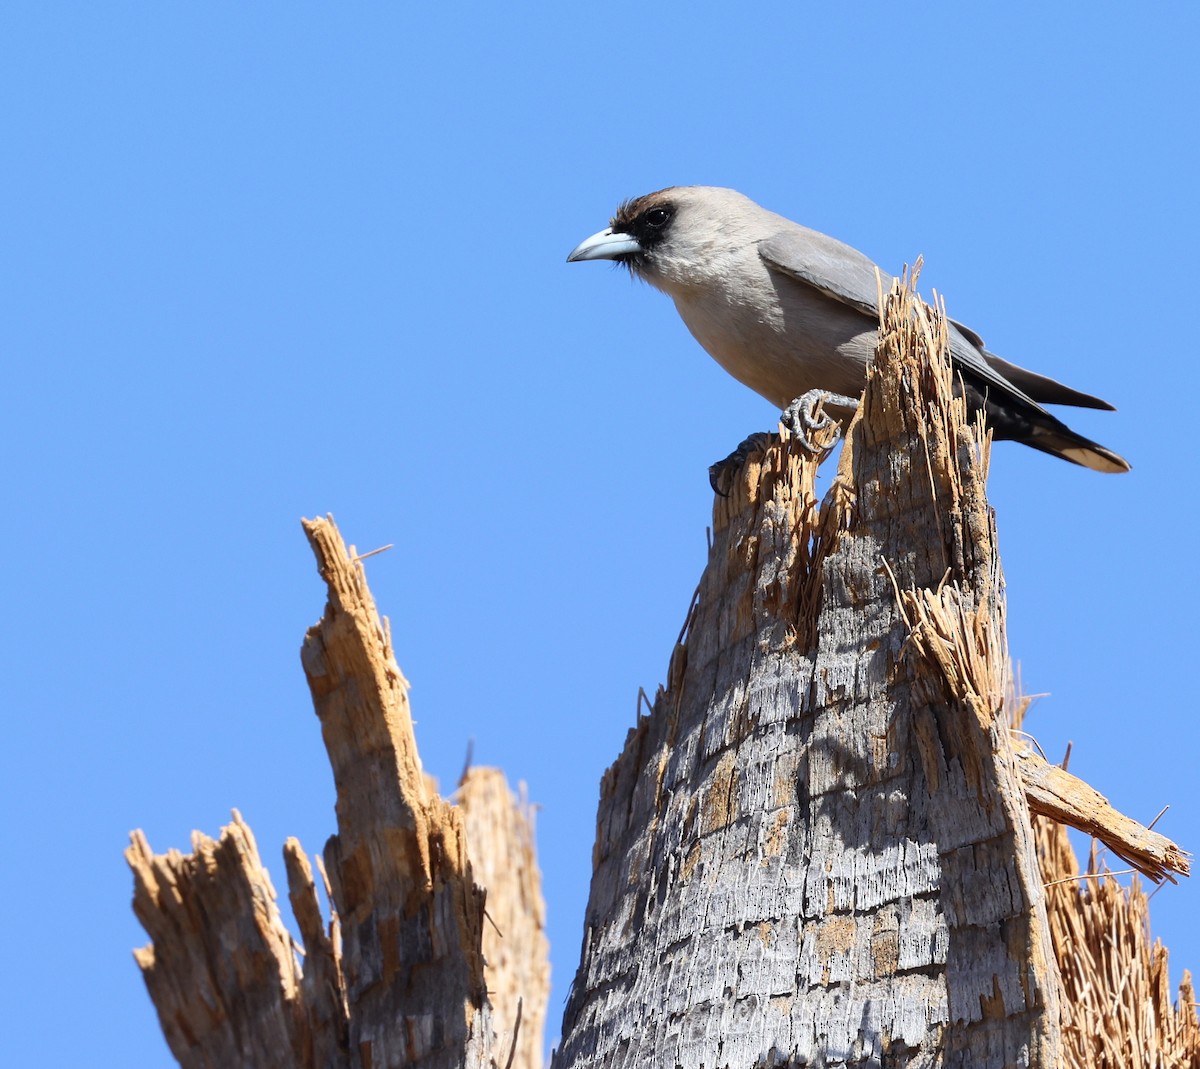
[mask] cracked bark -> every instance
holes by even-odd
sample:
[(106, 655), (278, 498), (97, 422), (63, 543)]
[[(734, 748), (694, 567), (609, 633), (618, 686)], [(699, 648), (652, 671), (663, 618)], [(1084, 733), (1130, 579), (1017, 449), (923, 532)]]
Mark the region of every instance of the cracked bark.
[(817, 459), (786, 438), (750, 461), (729, 498), (715, 502), (713, 545), (695, 603), (650, 716), (641, 717), (603, 781), (582, 959), (568, 1004), (555, 1069), (640, 1066), (1056, 1066), (1061, 1062), (1060, 991), (1020, 772), (1007, 740), (1003, 584), (984, 487), (989, 447), (953, 395), (942, 320), (899, 286), (887, 297), (881, 345), (859, 414), (849, 429), (837, 477), (820, 510), (813, 488)]

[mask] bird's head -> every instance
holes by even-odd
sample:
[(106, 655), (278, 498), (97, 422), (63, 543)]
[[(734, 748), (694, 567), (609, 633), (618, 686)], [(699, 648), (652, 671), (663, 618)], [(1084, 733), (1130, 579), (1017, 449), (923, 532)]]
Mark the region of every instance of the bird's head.
[(607, 228), (582, 241), (568, 256), (568, 262), (603, 259), (623, 264), (635, 275), (665, 290), (702, 282), (713, 272), (720, 271), (723, 259), (765, 237), (760, 217), (768, 214), (739, 192), (715, 187), (683, 186), (669, 187), (622, 203)]

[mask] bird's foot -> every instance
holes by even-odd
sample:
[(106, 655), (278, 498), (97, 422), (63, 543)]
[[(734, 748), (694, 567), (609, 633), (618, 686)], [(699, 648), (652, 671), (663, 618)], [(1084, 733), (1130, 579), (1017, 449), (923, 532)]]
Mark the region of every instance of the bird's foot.
[(852, 410), (856, 409), (859, 400), (825, 390), (811, 390), (792, 401), (781, 414), (780, 422), (790, 435), (811, 453), (818, 453), (829, 447), (815, 443), (813, 435), (834, 426), (840, 434), (840, 422), (824, 410), (828, 406)]
[[(781, 415), (780, 422), (793, 440), (814, 455), (822, 454), (831, 447), (841, 429), (840, 421), (823, 409), (828, 406), (852, 412), (858, 405), (857, 399), (823, 390), (812, 390), (791, 402)], [(729, 497), (733, 478), (751, 456), (764, 451), (778, 440), (778, 435), (766, 432), (759, 432), (749, 436), (727, 457), (710, 466), (709, 471), (710, 486), (718, 496)], [(815, 437), (832, 427), (837, 431), (824, 442), (815, 441)]]
[(733, 478), (751, 455), (763, 451), (778, 440), (778, 436), (768, 432), (757, 432), (744, 439), (735, 450), (726, 457), (710, 466), (709, 471), (710, 486), (719, 497), (728, 497), (732, 486)]

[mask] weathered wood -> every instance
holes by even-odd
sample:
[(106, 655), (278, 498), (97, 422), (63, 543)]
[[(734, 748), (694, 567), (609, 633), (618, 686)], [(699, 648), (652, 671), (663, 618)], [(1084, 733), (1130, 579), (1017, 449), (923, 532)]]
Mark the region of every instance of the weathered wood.
[[(583, 960), (569, 1000), (557, 1067), (664, 1067), (1200, 1065), (1200, 1039), (1187, 976), (1176, 1008), (1169, 1005), (1165, 950), (1147, 947), (1144, 896), (1107, 881), (1080, 893), (1049, 877), (1050, 925), (1029, 822), (1030, 807), (1091, 831), (1154, 878), (1189, 870), (1177, 845), (1120, 815), (1087, 785), (1009, 741), (1002, 583), (984, 485), (989, 447), (952, 395), (942, 320), (900, 289), (888, 297), (882, 350), (823, 508), (813, 489), (818, 458), (788, 439), (749, 461), (729, 498), (716, 501), (711, 561), (650, 717), (641, 718), (603, 783)], [(126, 854), (135, 873), (135, 910), (155, 941), (136, 953), (171, 1048), (184, 1066), (537, 1069), (549, 983), (530, 815), (492, 770), (470, 769), (453, 807), (420, 768), (404, 682), (358, 561), (328, 519), (304, 524), (330, 591), (327, 613), (307, 635), (302, 657), (334, 769), (339, 829), (316, 864), (335, 912), (323, 922), (313, 871), (295, 839), (284, 848), (290, 898), (303, 944), (303, 968), (249, 830), (238, 814), (216, 842), (196, 833), (192, 854), (153, 855), (140, 832)], [(1045, 858), (1068, 849), (1062, 836), (1041, 841)]]
[(495, 1054), (502, 1068), (512, 1051), (512, 1069), (540, 1069), (543, 1063), (544, 1028), (550, 985), (549, 950), (545, 932), (545, 908), (534, 851), (532, 810), (527, 801), (514, 799), (499, 769), (471, 766), (460, 783), (455, 797), (465, 816), (468, 850), (475, 877), (488, 891), (487, 920), (483, 933), (483, 951), (487, 964), (486, 978), (496, 1037)]
[[(259, 859), (252, 834), (238, 814), (216, 842), (196, 833), (191, 854), (154, 855), (140, 832), (126, 853), (135, 875), (135, 910), (154, 942), (136, 953), (171, 1049), (183, 1066), (469, 1069), (539, 1069), (548, 980), (544, 919), (528, 806), (519, 806), (496, 770), (474, 769), (462, 786), (461, 807), (442, 799), (419, 765), (405, 683), (357, 559), (344, 545), (331, 519), (304, 523), (330, 593), (326, 614), (307, 634), (301, 655), (335, 774), (338, 828), (317, 865), (334, 913), (323, 923), (312, 867), (294, 838), (284, 848), (290, 900), (303, 943), (303, 969), (279, 914), (271, 882)], [(475, 878), (475, 865), (491, 876), (492, 919), (502, 918), (508, 943), (485, 928), (484, 891)], [(494, 1031), (488, 989), (497, 993), (502, 1031)], [(468, 851), (468, 827), (478, 840)]]
[(1159, 940), (1150, 940), (1148, 899), (1136, 879), (1127, 890), (1100, 864), (1094, 848), (1086, 869), (1081, 873), (1064, 827), (1043, 817), (1034, 821), (1040, 861), (1048, 898), (1048, 914), (1064, 987), (1064, 1066), (1068, 1069), (1200, 1069), (1200, 1032), (1195, 989), (1186, 969), (1173, 1006), (1169, 984), (1167, 952)]
[(462, 813), (428, 789), (417, 752), (405, 680), (395, 660), (387, 631), (379, 618), (362, 569), (350, 556), (332, 520), (316, 519), (303, 524), (329, 592), (323, 619), (308, 631), (301, 657), (334, 773), (338, 831), (325, 846), (325, 861), (341, 926), (352, 1061), (374, 1069), (486, 1067), (491, 1057), (492, 1032), (481, 948), (485, 892), (474, 881), (467, 855)]
[[(880, 350), (859, 415), (849, 430), (835, 486), (819, 518), (813, 487), (816, 459), (787, 439), (750, 463), (730, 498), (715, 505), (713, 546), (694, 609), (650, 718), (641, 718), (603, 782), (583, 957), (566, 1012), (557, 1068), (661, 1066), (716, 1067), (825, 1065), (1058, 1066), (1060, 1053), (1059, 988), (1023, 791), (1006, 739), (1003, 587), (984, 487), (988, 448), (952, 393), (943, 321), (899, 288), (888, 296)], [(932, 598), (962, 636), (948, 636), (969, 658), (951, 659), (916, 617)]]
[(236, 811), (218, 841), (194, 832), (191, 856), (175, 850), (155, 856), (142, 832), (135, 832), (125, 855), (134, 873), (134, 911), (154, 942), (135, 952), (170, 1050), (185, 1069), (219, 1069), (242, 1065), (273, 1069), (310, 1065), (298, 969), (289, 934), (281, 920), (270, 878), (262, 865), (251, 830)]
[[(285, 842), (284, 853), (292, 910), (301, 934), (305, 954), (301, 979), (308, 1040), (307, 1057), (296, 1064), (340, 1069), (350, 1065), (348, 1036), (349, 1016), (342, 965), (342, 946), (339, 917), (334, 909), (327, 928), (323, 922), (311, 866), (297, 839), (290, 838)], [(328, 880), (324, 880), (326, 895), (332, 901), (332, 892)]]
[(1105, 797), (1089, 785), (1060, 767), (1052, 765), (1041, 755), (1026, 746), (1017, 749), (1015, 754), (1030, 810), (1093, 836), (1155, 882), (1165, 879), (1175, 883), (1173, 874), (1190, 875), (1190, 863), (1187, 855), (1175, 842), (1115, 810)]

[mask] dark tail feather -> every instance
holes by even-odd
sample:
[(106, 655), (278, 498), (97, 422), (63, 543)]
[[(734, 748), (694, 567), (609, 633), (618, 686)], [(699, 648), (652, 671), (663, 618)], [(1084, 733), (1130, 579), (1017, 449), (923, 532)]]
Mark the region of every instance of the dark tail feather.
[[(978, 375), (960, 365), (956, 366), (969, 408), (978, 412), (981, 408), (995, 440), (1012, 440), (1080, 466), (1104, 473), (1118, 473), (1130, 471), (1130, 465), (1124, 458), (1103, 446), (1077, 433), (1028, 397), (1015, 390), (1011, 393), (993, 388), (995, 384), (983, 382)], [(1075, 394), (1064, 387), (1016, 368), (1028, 377), (1037, 378), (1043, 387), (1048, 383), (1063, 391), (1051, 399), (1063, 402), (1062, 393)], [(1106, 403), (1083, 395), (1077, 395), (1069, 403), (1083, 406), (1091, 399), (1108, 408)]]
[(1056, 419), (1053, 423), (1035, 424), (1024, 434), (1014, 439), (1023, 444), (1070, 462), (1099, 472), (1118, 473), (1130, 471), (1131, 466), (1123, 457), (1095, 442), (1071, 430)]

